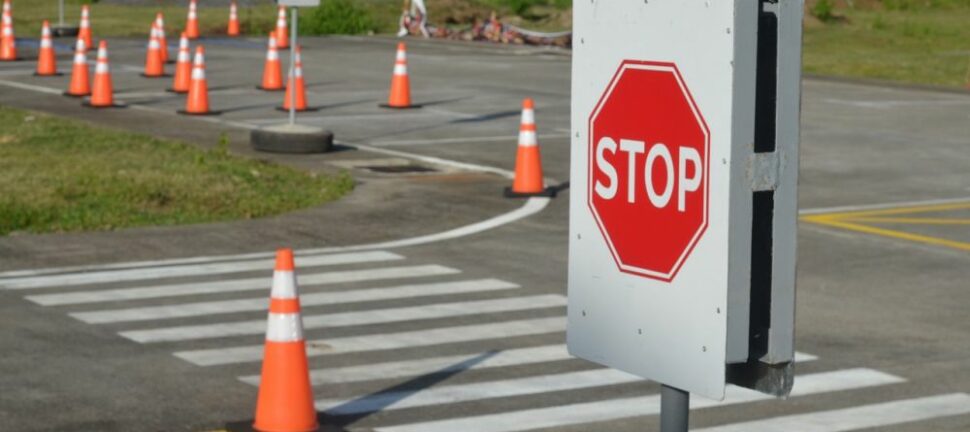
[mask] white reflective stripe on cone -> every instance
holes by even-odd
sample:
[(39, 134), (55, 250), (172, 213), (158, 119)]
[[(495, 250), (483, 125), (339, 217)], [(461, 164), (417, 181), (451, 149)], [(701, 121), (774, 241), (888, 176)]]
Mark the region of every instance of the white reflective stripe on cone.
[(266, 340), (272, 342), (295, 342), (303, 340), (303, 329), (300, 314), (296, 313), (280, 314), (268, 313), (268, 322), (266, 336)]
[(180, 49), (180, 51), (178, 55), (178, 62), (182, 63), (191, 61), (190, 60), (190, 55), (188, 51), (188, 49)]
[(407, 75), (407, 69), (406, 65), (402, 64), (397, 64), (394, 66), (393, 73), (395, 75)]
[(396, 61), (398, 62), (402, 62), (406, 60), (406, 51), (402, 50), (398, 50), (396, 54)]
[(109, 66), (107, 62), (99, 61), (96, 66), (95, 70), (96, 74), (105, 74), (109, 73)]
[(191, 79), (196, 81), (205, 79), (205, 70), (201, 67), (197, 66), (193, 68), (191, 75)]
[(521, 124), (528, 124), (532, 125), (535, 124), (535, 115), (533, 109), (523, 109), (522, 114)]
[(271, 297), (278, 299), (290, 299), (297, 298), (297, 288), (294, 274), (292, 271), (278, 270), (273, 273), (273, 280), (271, 292)]
[(520, 131), (519, 138), (519, 146), (526, 147), (530, 147), (537, 146), (537, 137), (535, 131)]

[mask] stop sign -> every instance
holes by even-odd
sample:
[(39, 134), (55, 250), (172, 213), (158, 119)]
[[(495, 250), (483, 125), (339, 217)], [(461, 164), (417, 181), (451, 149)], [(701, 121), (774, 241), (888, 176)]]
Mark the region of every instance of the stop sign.
[(709, 130), (675, 64), (671, 63), (626, 60), (622, 62), (589, 118), (588, 205), (621, 271), (664, 281), (672, 281), (707, 227), (708, 217)]

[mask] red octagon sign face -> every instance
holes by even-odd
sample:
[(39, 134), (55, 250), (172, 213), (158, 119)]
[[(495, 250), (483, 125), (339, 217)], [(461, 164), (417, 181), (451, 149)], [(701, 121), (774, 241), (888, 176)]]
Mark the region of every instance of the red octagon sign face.
[(708, 209), (710, 132), (675, 64), (626, 60), (620, 66), (589, 118), (589, 165), (588, 204), (620, 270), (625, 272), (671, 282), (708, 226)]

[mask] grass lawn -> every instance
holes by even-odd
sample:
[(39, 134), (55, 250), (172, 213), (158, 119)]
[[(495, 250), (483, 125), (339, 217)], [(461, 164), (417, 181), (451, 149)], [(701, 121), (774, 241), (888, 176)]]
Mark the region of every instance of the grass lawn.
[(16, 232), (56, 232), (113, 229), (136, 226), (185, 224), (262, 217), (318, 205), (338, 198), (352, 189), (352, 179), (347, 175), (314, 175), (286, 167), (230, 155), (223, 145), (214, 150), (206, 151), (184, 143), (91, 126), (85, 123), (0, 106), (0, 236)]
[(810, 73), (891, 80), (904, 82), (953, 86), (965, 86), (970, 72), (970, 0), (959, 0), (945, 7), (922, 6), (899, 10), (875, 7), (854, 9), (846, 7), (836, 8), (837, 18), (825, 23), (807, 21), (804, 35), (804, 70)]

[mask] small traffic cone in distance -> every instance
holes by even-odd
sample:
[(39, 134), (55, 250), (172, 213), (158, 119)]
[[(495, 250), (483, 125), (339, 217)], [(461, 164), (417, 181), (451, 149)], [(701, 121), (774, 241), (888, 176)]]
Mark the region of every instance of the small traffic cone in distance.
[(288, 31), (286, 10), (285, 6), (279, 6), (277, 22), (275, 31), (277, 48), (282, 49), (288, 49), (290, 44)]
[(523, 103), (514, 178), (512, 188), (505, 188), (505, 196), (510, 198), (540, 196), (554, 196), (556, 191), (552, 188), (545, 188), (542, 169), (540, 153), (537, 140), (537, 132), (535, 120), (534, 101), (530, 98), (525, 98)]
[(62, 75), (57, 72), (56, 63), (56, 57), (51, 37), (50, 25), (48, 20), (44, 20), (42, 26), (42, 31), (39, 51), (37, 65), (34, 76), (53, 76)]
[(302, 70), (301, 48), (298, 44), (294, 49), (294, 64), (293, 77), (288, 77), (285, 96), (284, 97), (282, 106), (277, 109), (284, 111), (290, 111), (291, 103), (295, 95), (295, 104), (293, 104), (295, 111), (307, 111), (311, 110), (307, 106), (305, 88), (305, 83)]
[(240, 32), (240, 25), (238, 19), (237, 9), (237, 5), (235, 0), (230, 2), (229, 22), (228, 20), (227, 35), (233, 37), (239, 36)]
[(210, 111), (209, 106), (208, 91), (207, 82), (205, 74), (204, 47), (199, 44), (196, 49), (191, 75), (191, 82), (186, 101), (186, 106), (184, 110), (179, 110), (178, 113), (189, 115), (217, 115), (221, 113)]
[(90, 98), (85, 101), (83, 105), (88, 107), (97, 108), (123, 107), (125, 105), (116, 102), (113, 97), (113, 86), (110, 71), (108, 58), (107, 41), (101, 40), (99, 45), (95, 70), (95, 75)]
[(87, 48), (83, 39), (79, 37), (76, 41), (76, 47), (74, 56), (72, 73), (69, 88), (63, 95), (74, 97), (83, 97), (91, 94), (89, 72), (86, 54)]
[(163, 63), (169, 63), (170, 59), (166, 35), (164, 25), (164, 18), (162, 12), (157, 12), (155, 20), (156, 36), (158, 40), (160, 48), (161, 59)]
[(142, 76), (151, 78), (156, 77), (162, 77), (165, 75), (164, 70), (164, 64), (161, 55), (161, 51), (158, 38), (157, 25), (153, 22), (151, 30), (151, 34), (147, 48), (145, 66)]
[(414, 108), (419, 108), (421, 105), (414, 105), (411, 103), (409, 78), (407, 68), (406, 45), (401, 41), (397, 47), (395, 63), (393, 71), (388, 102), (380, 107), (401, 109)]
[(293, 255), (291, 249), (281, 249), (277, 253), (271, 296), (262, 368), (253, 429), (266, 432), (298, 432), (318, 430), (318, 425), (310, 383), (297, 283), (294, 273)]
[(88, 5), (82, 5), (81, 12), (81, 16), (79, 28), (78, 39), (83, 39), (87, 50), (93, 50), (93, 41), (90, 23), (90, 13)]
[(276, 34), (273, 30), (268, 39), (268, 45), (266, 58), (264, 66), (264, 71), (261, 85), (256, 88), (267, 91), (278, 91), (283, 89), (281, 66), (278, 50), (276, 44)]
[(187, 37), (191, 40), (197, 39), (200, 35), (198, 24), (197, 11), (197, 7), (196, 0), (190, 0), (188, 11), (187, 18), (186, 26), (184, 31)]
[(17, 61), (16, 39), (14, 33), (12, 14), (12, 9), (9, 0), (5, 0), (3, 5), (2, 14), (0, 17), (0, 61)]
[(175, 73), (172, 87), (168, 90), (175, 93), (186, 93), (190, 90), (192, 67), (192, 62), (190, 56), (188, 39), (184, 32), (180, 36), (179, 48)]

